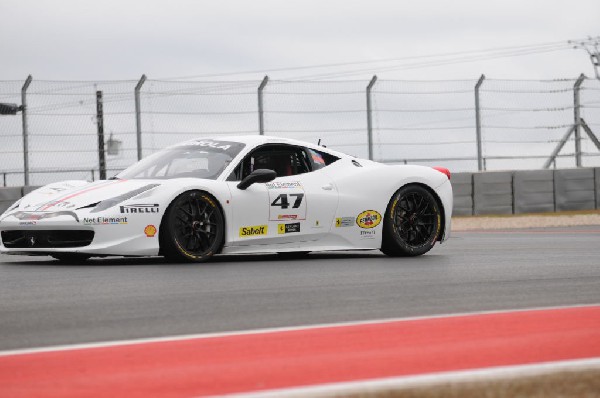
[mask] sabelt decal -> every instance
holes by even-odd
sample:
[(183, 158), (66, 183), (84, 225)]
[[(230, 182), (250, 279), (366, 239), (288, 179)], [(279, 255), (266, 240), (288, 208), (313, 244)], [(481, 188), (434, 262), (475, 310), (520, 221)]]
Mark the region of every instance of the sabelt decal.
[(256, 226), (253, 226), (241, 227), (239, 231), (239, 236), (243, 238), (246, 237), (256, 236), (267, 235), (268, 230), (268, 226), (266, 225), (260, 225)]
[(97, 225), (118, 224), (127, 224), (128, 222), (127, 217), (94, 217), (92, 218), (83, 218), (83, 224), (90, 225)]
[(38, 223), (35, 221), (21, 221), (20, 223), (19, 221), (19, 226), (34, 226)]
[(278, 224), (278, 234), (283, 234), (300, 232), (300, 223), (292, 223), (288, 224)]
[(145, 235), (148, 237), (153, 237), (155, 236), (157, 232), (157, 228), (153, 225), (147, 225), (144, 230)]
[(356, 220), (352, 217), (339, 217), (341, 218), (336, 218), (335, 222), (335, 226), (336, 228), (343, 227), (349, 227), (354, 226)]
[(129, 214), (138, 214), (155, 213), (159, 213), (159, 204), (132, 204), (130, 205), (124, 205), (120, 206), (120, 213)]
[(379, 225), (382, 219), (381, 214), (376, 211), (372, 210), (367, 210), (359, 214), (356, 219), (356, 222), (359, 227), (367, 229), (377, 227), (375, 226)]

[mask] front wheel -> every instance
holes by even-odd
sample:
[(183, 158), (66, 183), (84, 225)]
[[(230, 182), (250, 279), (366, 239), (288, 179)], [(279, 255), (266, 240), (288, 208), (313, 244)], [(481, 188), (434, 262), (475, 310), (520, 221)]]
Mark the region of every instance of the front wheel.
[(403, 187), (394, 194), (386, 212), (383, 229), (383, 238), (381, 251), (390, 256), (416, 256), (421, 255), (429, 251), (437, 241), (441, 228), (441, 213), (439, 205), (433, 194), (425, 188), (419, 185), (408, 185)]
[(217, 252), (223, 243), (224, 235), (224, 219), (223, 214), (215, 199), (206, 193), (199, 191), (189, 191), (181, 194), (170, 204), (163, 218), (160, 234), (160, 242), (162, 251), (167, 259), (171, 261), (204, 262), (211, 258), (213, 254)]

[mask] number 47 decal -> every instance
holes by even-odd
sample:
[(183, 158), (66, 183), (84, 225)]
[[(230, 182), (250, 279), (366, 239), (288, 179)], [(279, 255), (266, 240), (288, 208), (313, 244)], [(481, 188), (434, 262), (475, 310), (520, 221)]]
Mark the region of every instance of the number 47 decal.
[(296, 194), (279, 194), (271, 204), (271, 206), (278, 206), (282, 208), (282, 209), (286, 209), (289, 208), (289, 203), (288, 196), (294, 197), (295, 199), (292, 208), (297, 208), (301, 205), (304, 195), (303, 193), (300, 193)]

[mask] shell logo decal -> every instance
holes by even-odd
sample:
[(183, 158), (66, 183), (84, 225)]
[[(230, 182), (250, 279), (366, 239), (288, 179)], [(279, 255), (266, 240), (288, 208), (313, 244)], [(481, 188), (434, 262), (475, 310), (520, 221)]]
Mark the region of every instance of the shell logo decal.
[(153, 237), (156, 235), (157, 231), (156, 227), (153, 225), (147, 225), (144, 230), (144, 234), (145, 233), (147, 237)]
[(376, 211), (372, 210), (368, 210), (359, 214), (356, 219), (356, 222), (359, 227), (367, 229), (369, 228), (373, 228), (379, 225), (382, 219), (382, 217), (380, 213)]

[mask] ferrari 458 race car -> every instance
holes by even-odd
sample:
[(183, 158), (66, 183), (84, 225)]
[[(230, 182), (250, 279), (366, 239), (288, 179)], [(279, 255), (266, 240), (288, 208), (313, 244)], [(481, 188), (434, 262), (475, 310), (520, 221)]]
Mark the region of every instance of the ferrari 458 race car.
[(453, 196), (448, 169), (409, 165), (386, 165), (358, 158), (305, 142), (265, 136), (242, 136), (191, 140), (165, 149), (147, 157), (110, 179), (93, 182), (69, 181), (47, 185), (30, 193), (9, 208), (0, 218), (0, 252), (10, 254), (49, 255), (64, 261), (82, 261), (90, 257), (117, 256), (163, 256), (173, 261), (206, 261), (216, 254), (267, 253), (298, 254), (319, 251), (378, 249), (389, 256), (412, 256), (424, 254), (438, 241), (443, 241), (449, 237)]

